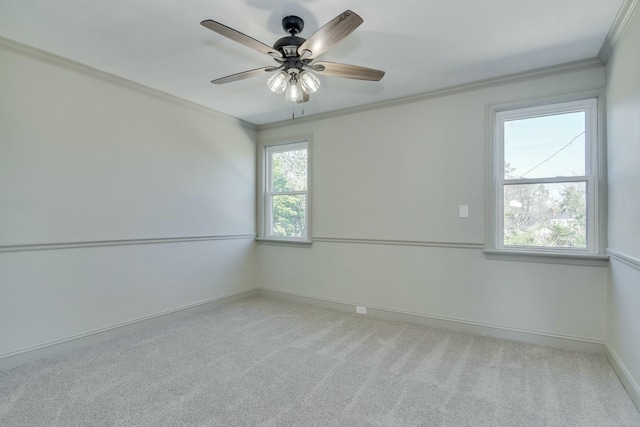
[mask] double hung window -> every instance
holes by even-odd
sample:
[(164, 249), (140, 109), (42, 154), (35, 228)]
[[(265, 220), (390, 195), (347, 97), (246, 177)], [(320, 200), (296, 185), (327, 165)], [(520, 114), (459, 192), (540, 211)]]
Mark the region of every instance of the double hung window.
[(261, 237), (266, 239), (296, 241), (309, 241), (309, 191), (308, 162), (308, 142), (304, 141), (288, 144), (272, 145), (264, 147), (264, 183), (263, 218), (263, 232)]
[(494, 157), (493, 161), (494, 205), (493, 228), (494, 249), (515, 252), (538, 252), (575, 255), (595, 255), (599, 253), (598, 213), (598, 160), (597, 99), (582, 100), (494, 112)]

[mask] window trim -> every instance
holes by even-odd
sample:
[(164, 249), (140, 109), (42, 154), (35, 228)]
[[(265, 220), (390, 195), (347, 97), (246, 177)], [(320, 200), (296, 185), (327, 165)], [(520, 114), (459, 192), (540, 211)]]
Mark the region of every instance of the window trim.
[[(301, 245), (307, 245), (311, 243), (311, 207), (312, 203), (311, 188), (311, 167), (312, 163), (311, 158), (311, 136), (283, 140), (277, 140), (262, 142), (258, 143), (258, 186), (257, 184), (258, 192), (257, 196), (258, 202), (257, 218), (258, 232), (257, 241)], [(288, 151), (293, 149), (297, 149), (305, 147), (307, 151), (307, 191), (293, 192), (297, 194), (306, 194), (305, 225), (305, 236), (301, 237), (282, 237), (269, 235), (269, 223), (272, 214), (270, 200), (268, 195), (273, 194), (268, 188), (271, 179), (270, 170), (268, 166), (269, 157), (269, 153)]]
[[(487, 133), (486, 137), (487, 157), (487, 171), (486, 240), (484, 253), (488, 259), (603, 266), (607, 264), (608, 257), (605, 253), (606, 241), (605, 226), (606, 222), (605, 197), (605, 160), (603, 122), (605, 101), (602, 91), (598, 89), (550, 97), (487, 106)], [(507, 116), (509, 120), (521, 117), (526, 117), (570, 111), (574, 106), (589, 106), (592, 112), (590, 123), (586, 138), (596, 138), (595, 142), (585, 139), (585, 175), (577, 177), (552, 178), (524, 179), (522, 183), (546, 181), (551, 182), (587, 182), (587, 249), (508, 246), (504, 246), (502, 232), (503, 223), (504, 153), (502, 131), (499, 120), (499, 116)], [(516, 180), (508, 182), (515, 184)]]

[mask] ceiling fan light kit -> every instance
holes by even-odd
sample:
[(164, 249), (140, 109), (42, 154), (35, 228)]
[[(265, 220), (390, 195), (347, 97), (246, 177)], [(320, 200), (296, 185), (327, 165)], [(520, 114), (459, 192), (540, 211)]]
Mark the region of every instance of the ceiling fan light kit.
[(282, 28), (291, 35), (281, 38), (271, 47), (229, 27), (212, 20), (205, 20), (200, 23), (211, 30), (248, 47), (271, 56), (278, 64), (277, 66), (265, 67), (239, 73), (213, 80), (213, 84), (222, 84), (245, 79), (266, 73), (277, 72), (267, 80), (267, 87), (276, 94), (284, 93), (287, 100), (299, 103), (309, 101), (309, 95), (317, 91), (320, 86), (320, 80), (312, 71), (324, 75), (360, 80), (379, 81), (384, 75), (383, 71), (352, 65), (329, 62), (313, 62), (316, 58), (354, 31), (363, 21), (361, 17), (348, 9), (323, 26), (307, 39), (297, 36), (304, 27), (304, 21), (298, 16), (286, 16), (282, 21)]
[(277, 94), (283, 94), (289, 82), (289, 75), (284, 71), (280, 71), (270, 77), (267, 81), (267, 85), (271, 91)]
[(300, 81), (303, 91), (308, 94), (316, 92), (319, 88), (321, 84), (319, 78), (309, 71), (302, 71), (300, 74)]

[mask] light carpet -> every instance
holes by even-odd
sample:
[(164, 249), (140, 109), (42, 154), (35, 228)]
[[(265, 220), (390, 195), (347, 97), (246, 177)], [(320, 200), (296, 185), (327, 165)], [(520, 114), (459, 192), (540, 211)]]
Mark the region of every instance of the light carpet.
[(212, 310), (0, 373), (0, 426), (487, 426), (640, 426), (640, 416), (605, 357), (477, 336), (406, 323), (388, 321), (257, 296)]

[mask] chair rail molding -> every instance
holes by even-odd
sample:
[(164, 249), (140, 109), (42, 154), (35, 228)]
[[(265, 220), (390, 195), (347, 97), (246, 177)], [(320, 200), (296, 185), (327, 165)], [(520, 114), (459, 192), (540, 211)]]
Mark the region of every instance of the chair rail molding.
[(233, 235), (192, 236), (182, 237), (141, 238), (135, 239), (103, 240), (91, 241), (58, 242), (48, 243), (15, 244), (7, 245), (0, 245), (0, 253), (7, 252), (38, 251), (96, 247), (153, 244), (207, 241), (223, 240), (256, 239), (256, 234), (235, 234)]
[(607, 249), (607, 253), (610, 257), (610, 258), (614, 260), (625, 264), (640, 271), (640, 259), (631, 256), (611, 249)]

